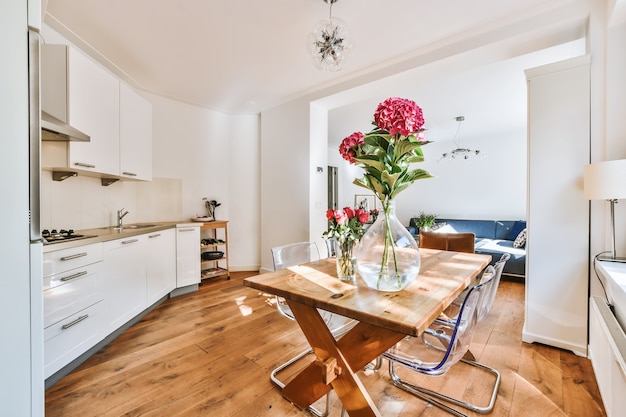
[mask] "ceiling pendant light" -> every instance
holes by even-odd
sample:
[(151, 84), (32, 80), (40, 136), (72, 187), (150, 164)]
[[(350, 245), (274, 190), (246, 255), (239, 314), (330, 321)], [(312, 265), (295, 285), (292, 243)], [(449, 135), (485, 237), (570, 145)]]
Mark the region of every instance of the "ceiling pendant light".
[(459, 133), (461, 128), (461, 123), (465, 120), (463, 116), (458, 116), (454, 119), (458, 122), (457, 130), (454, 137), (454, 141), (455, 149), (445, 153), (444, 152), (438, 162), (446, 160), (453, 160), (457, 159), (468, 160), (471, 158), (482, 157), (484, 156), (480, 150), (474, 150), (467, 148), (462, 147)]
[(332, 6), (339, 0), (322, 0), (329, 5), (329, 20), (318, 22), (308, 37), (307, 43), (309, 52), (316, 67), (323, 71), (338, 71), (344, 68), (351, 53), (351, 43), (346, 23), (340, 19), (332, 17)]

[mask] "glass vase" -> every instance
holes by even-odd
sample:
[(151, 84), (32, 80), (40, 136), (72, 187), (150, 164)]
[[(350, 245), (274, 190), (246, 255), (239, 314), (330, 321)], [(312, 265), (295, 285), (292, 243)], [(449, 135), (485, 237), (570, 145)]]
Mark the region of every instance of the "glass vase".
[(382, 203), (382, 211), (375, 221), (367, 230), (361, 239), (357, 250), (358, 268), (359, 275), (369, 287), (380, 291), (395, 292), (402, 290), (413, 282), (419, 274), (420, 266), (420, 256), (418, 246), (414, 238), (396, 217), (394, 199)]
[(354, 282), (356, 275), (357, 260), (356, 257), (356, 248), (358, 241), (347, 238), (340, 238), (336, 240), (335, 252), (336, 254), (336, 259), (337, 275), (340, 280)]

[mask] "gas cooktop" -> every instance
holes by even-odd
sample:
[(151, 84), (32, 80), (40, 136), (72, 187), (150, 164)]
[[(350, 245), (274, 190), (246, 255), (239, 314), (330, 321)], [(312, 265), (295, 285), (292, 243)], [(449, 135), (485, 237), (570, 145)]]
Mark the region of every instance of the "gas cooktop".
[(96, 237), (91, 235), (76, 234), (73, 229), (66, 230), (62, 229), (58, 231), (55, 229), (50, 230), (46, 229), (42, 231), (42, 236), (44, 240), (44, 244), (49, 244), (65, 242), (72, 240), (75, 240)]

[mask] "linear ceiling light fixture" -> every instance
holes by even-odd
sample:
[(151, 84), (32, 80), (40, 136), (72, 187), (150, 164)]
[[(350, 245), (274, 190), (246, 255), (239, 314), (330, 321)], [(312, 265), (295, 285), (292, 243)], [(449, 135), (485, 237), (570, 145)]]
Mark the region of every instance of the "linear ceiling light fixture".
[(329, 5), (329, 19), (317, 23), (313, 30), (308, 36), (307, 44), (309, 52), (316, 67), (320, 70), (334, 72), (343, 69), (346, 65), (351, 53), (351, 42), (346, 23), (342, 20), (332, 16), (332, 6), (339, 0), (322, 0)]
[(467, 160), (471, 158), (480, 157), (484, 156), (480, 150), (474, 150), (467, 148), (463, 148), (461, 145), (460, 131), (461, 127), (461, 123), (465, 120), (464, 116), (458, 116), (454, 119), (458, 122), (458, 126), (454, 137), (454, 141), (455, 149), (449, 152), (443, 153), (439, 161), (460, 159)]

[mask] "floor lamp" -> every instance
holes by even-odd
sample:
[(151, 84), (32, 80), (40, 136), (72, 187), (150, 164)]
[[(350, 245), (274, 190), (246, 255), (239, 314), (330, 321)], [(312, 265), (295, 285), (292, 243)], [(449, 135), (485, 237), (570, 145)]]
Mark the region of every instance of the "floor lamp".
[(626, 159), (589, 164), (584, 167), (584, 194), (587, 199), (591, 200), (602, 199), (610, 201), (611, 228), (612, 230), (612, 251), (610, 256), (599, 256), (598, 260), (617, 262), (626, 262), (626, 258), (616, 256), (615, 231), (615, 205), (618, 199), (626, 198)]

